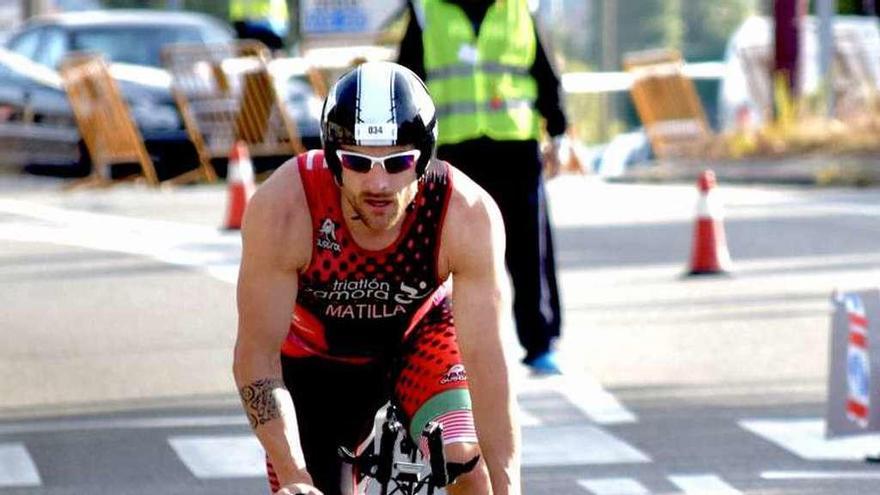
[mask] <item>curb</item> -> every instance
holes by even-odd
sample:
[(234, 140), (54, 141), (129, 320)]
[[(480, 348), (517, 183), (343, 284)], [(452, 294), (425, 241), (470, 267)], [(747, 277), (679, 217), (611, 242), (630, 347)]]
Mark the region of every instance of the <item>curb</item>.
[(642, 182), (646, 183), (683, 182), (691, 183), (697, 180), (704, 169), (713, 169), (720, 183), (788, 185), (803, 186), (821, 186), (875, 187), (880, 185), (880, 156), (870, 155), (845, 156), (827, 155), (809, 155), (774, 159), (738, 160), (703, 160), (685, 159), (648, 162), (630, 169), (621, 177), (608, 179), (613, 182)]

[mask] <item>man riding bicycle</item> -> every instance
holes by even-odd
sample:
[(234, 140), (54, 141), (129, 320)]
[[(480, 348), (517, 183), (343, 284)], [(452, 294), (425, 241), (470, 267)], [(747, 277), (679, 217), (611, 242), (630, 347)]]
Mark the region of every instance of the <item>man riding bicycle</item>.
[(490, 196), (450, 164), (434, 159), (437, 128), (434, 105), (421, 79), (400, 65), (380, 62), (364, 64), (340, 77), (327, 96), (322, 117), (323, 151), (311, 151), (285, 163), (264, 183), (248, 205), (243, 228), (243, 252), (238, 288), (239, 323), (233, 370), (247, 416), (267, 453), (270, 484), (275, 494), (339, 494), (349, 492), (337, 449), (340, 445), (355, 451), (369, 436), (377, 410), (390, 399), (401, 410), (413, 439), (431, 421), (442, 424), (443, 450), (449, 462), (465, 463), (481, 455), (477, 467), (446, 488), (448, 494), (520, 494), (520, 437), (501, 337), (501, 319), (509, 310), (509, 287), (504, 265), (504, 229), (500, 215)]

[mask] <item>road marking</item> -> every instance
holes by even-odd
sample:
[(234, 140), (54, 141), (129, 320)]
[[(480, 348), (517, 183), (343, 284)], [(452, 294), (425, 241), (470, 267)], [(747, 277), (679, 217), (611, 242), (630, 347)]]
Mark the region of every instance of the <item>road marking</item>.
[(241, 250), (239, 232), (224, 232), (205, 226), (167, 221), (151, 220), (107, 214), (70, 210), (17, 200), (0, 200), (0, 211), (37, 220), (37, 222), (3, 222), (0, 226), (0, 239), (24, 242), (40, 242), (81, 247), (104, 251), (110, 251), (147, 256), (172, 265), (199, 268), (214, 278), (229, 283), (236, 283)]
[(543, 426), (535, 428), (523, 428), (523, 442), (522, 465), (529, 467), (568, 465), (631, 463), (643, 463), (652, 462), (649, 457), (634, 447), (597, 427), (586, 425), (566, 425), (564, 426)]
[[(649, 457), (633, 447), (596, 427), (590, 426), (571, 426), (543, 427), (527, 427), (523, 429), (523, 452), (522, 465), (528, 467), (540, 467), (562, 465), (608, 464), (623, 463), (645, 463), (651, 461)], [(250, 434), (240, 435), (181, 435), (168, 437), (168, 441), (177, 456), (187, 467), (194, 476), (205, 479), (255, 477), (265, 476), (265, 454), (256, 437)]]
[(765, 471), (760, 474), (761, 478), (771, 480), (798, 480), (821, 479), (835, 479), (866, 480), (880, 479), (880, 472), (872, 471)]
[(246, 417), (242, 414), (234, 415), (192, 416), (125, 418), (81, 419), (24, 422), (18, 423), (0, 424), (0, 434), (6, 435), (13, 434), (40, 433), (97, 430), (124, 429), (186, 428), (199, 427), (234, 426), (245, 426), (249, 424)]
[(821, 419), (781, 420), (761, 420), (756, 419), (738, 421), (741, 427), (758, 435), (776, 444), (794, 454), (806, 460), (832, 460), (863, 461), (866, 455), (876, 455), (880, 449), (880, 434), (863, 435), (843, 438), (829, 439), (825, 438), (825, 422)]
[(20, 443), (2, 443), (0, 446), (0, 487), (20, 487), (39, 486), (42, 484), (40, 476), (36, 467), (33, 461), (24, 445)]
[(266, 477), (265, 452), (257, 439), (252, 435), (228, 435), (226, 436), (179, 436), (169, 437), (168, 441), (180, 460), (184, 463), (193, 475), (201, 479), (236, 478)]
[(578, 480), (578, 484), (591, 493), (598, 495), (650, 495), (650, 493), (642, 484), (635, 480), (628, 478), (599, 478), (593, 479)]
[(827, 202), (829, 203), (809, 204), (802, 204), (797, 207), (807, 215), (814, 212), (826, 214), (845, 215), (852, 215), (867, 216), (871, 217), (880, 216), (880, 205), (867, 204), (861, 203), (835, 202)]
[(563, 395), (568, 401), (596, 423), (605, 425), (633, 423), (637, 421), (637, 417), (617, 400), (612, 394), (605, 390), (593, 376), (582, 372), (566, 372), (565, 374), (546, 377), (529, 378), (521, 382), (518, 387), (520, 393), (540, 392), (553, 391)]
[(671, 482), (688, 494), (709, 495), (742, 495), (741, 491), (737, 490), (725, 482), (720, 477), (710, 474), (701, 474), (697, 475), (671, 475), (667, 477)]
[(605, 390), (595, 378), (589, 375), (583, 374), (578, 376), (574, 375), (563, 375), (565, 386), (558, 389), (562, 393), (577, 407), (593, 420), (600, 424), (618, 424), (633, 423), (637, 421), (636, 416), (626, 408), (610, 393)]
[(524, 410), (520, 407), (518, 415), (519, 417), (519, 422), (521, 427), (536, 427), (541, 425), (542, 421), (536, 416)]

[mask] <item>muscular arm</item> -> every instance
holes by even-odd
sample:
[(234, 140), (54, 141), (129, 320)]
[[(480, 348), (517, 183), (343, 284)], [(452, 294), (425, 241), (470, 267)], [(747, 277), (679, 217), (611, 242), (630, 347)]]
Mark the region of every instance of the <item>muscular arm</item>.
[(310, 239), (310, 223), (294, 162), (277, 171), (260, 189), (248, 205), (242, 234), (243, 250), (237, 290), (239, 319), (233, 370), (245, 412), (256, 435), (269, 455), (282, 486), (299, 482), (311, 484), (300, 445), (295, 414), (291, 397), (283, 383), (280, 360), (280, 347), (287, 333), (297, 290), (298, 269), (308, 261), (309, 243), (302, 238)]
[(503, 350), (501, 334), (504, 314), (509, 311), (510, 302), (509, 287), (504, 264), (505, 239), (501, 216), (492, 200), (467, 178), (458, 173), (455, 180), (460, 189), (473, 189), (451, 205), (445, 228), (453, 230), (443, 235), (449, 242), (449, 265), (453, 278), (453, 311), (458, 340), (467, 372), (475, 422), (481, 450), (488, 468), (494, 495), (520, 494), (520, 433), (516, 413), (515, 398), (511, 389), (508, 364)]

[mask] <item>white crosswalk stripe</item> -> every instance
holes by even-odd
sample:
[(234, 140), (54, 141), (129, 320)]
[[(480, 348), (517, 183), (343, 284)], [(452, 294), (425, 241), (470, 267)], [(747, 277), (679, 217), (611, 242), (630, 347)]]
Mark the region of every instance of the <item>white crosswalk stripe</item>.
[(519, 419), (521, 427), (534, 427), (539, 426), (543, 423), (536, 415), (532, 414), (527, 411), (520, 409), (519, 414)]
[(0, 443), (0, 487), (21, 487), (40, 486), (42, 482), (38, 471), (28, 451), (22, 443)]
[[(683, 475), (679, 474), (666, 476), (668, 480), (679, 488), (684, 494), (701, 495), (742, 495), (742, 492), (734, 488), (717, 475), (711, 474), (703, 474)], [(578, 479), (578, 484), (589, 493), (596, 495), (650, 495), (654, 493), (670, 493), (665, 488), (658, 491), (651, 491), (638, 480), (624, 477), (607, 477), (603, 478)]]
[(523, 447), (522, 462), (525, 467), (564, 465), (635, 463), (646, 463), (652, 461), (647, 455), (620, 439), (598, 427), (587, 425), (562, 425), (523, 429)]
[(742, 492), (734, 488), (728, 484), (719, 477), (711, 474), (700, 474), (698, 475), (671, 475), (667, 478), (687, 494), (702, 495), (742, 495)]
[(185, 436), (174, 436), (167, 440), (179, 458), (195, 477), (204, 479), (261, 477), (266, 477), (265, 453), (258, 441), (253, 435)]
[(628, 478), (597, 478), (593, 479), (578, 480), (578, 484), (588, 491), (586, 492), (596, 495), (650, 495), (650, 492), (642, 484), (635, 480)]
[(572, 371), (561, 375), (546, 377), (523, 379), (518, 383), (518, 390), (521, 398), (533, 393), (553, 391), (563, 396), (585, 415), (597, 423), (605, 425), (633, 423), (637, 421), (637, 417), (617, 400), (613, 395), (604, 389), (596, 378), (581, 371)]
[(741, 427), (773, 443), (806, 460), (845, 461), (863, 461), (866, 455), (876, 455), (880, 449), (880, 434), (863, 435), (833, 439), (825, 438), (825, 425), (823, 419), (788, 419), (776, 420), (749, 419), (738, 421)]

